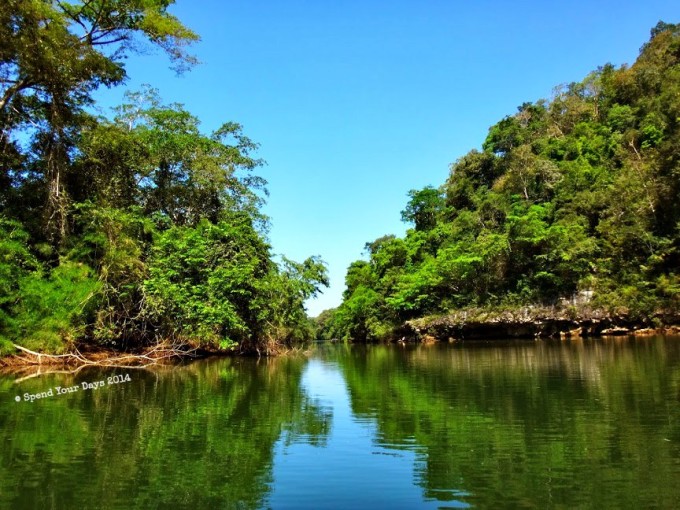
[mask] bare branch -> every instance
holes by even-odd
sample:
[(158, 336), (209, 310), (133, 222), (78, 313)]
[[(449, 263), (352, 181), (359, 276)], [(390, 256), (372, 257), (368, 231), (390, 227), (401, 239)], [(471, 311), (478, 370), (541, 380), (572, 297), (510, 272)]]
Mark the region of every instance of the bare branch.
[(0, 99), (0, 111), (4, 110), (5, 107), (10, 100), (18, 93), (26, 88), (30, 88), (33, 84), (31, 81), (26, 78), (23, 78), (15, 82), (15, 84), (7, 88), (7, 89)]
[(15, 348), (33, 357), (31, 358), (16, 356), (24, 365), (46, 365), (57, 363), (79, 365), (81, 368), (85, 366), (117, 367), (122, 366), (129, 367), (134, 365), (143, 366), (155, 365), (166, 360), (190, 357), (196, 357), (197, 349), (183, 350), (177, 346), (164, 343), (159, 343), (142, 354), (127, 354), (105, 358), (100, 360), (85, 358), (76, 347), (73, 352), (61, 355), (53, 355), (36, 352), (13, 343)]
[(102, 41), (99, 39), (96, 40), (91, 42), (91, 46), (95, 46), (113, 44), (119, 42), (129, 39), (127, 35), (123, 35), (116, 38), (105, 41)]
[(80, 17), (84, 10), (89, 4), (93, 0), (87, 0), (83, 5), (77, 13), (73, 13), (65, 6), (59, 1), (57, 1), (57, 5), (64, 14), (70, 19), (77, 24), (82, 27), (86, 33), (88, 29), (84, 22), (80, 18)]

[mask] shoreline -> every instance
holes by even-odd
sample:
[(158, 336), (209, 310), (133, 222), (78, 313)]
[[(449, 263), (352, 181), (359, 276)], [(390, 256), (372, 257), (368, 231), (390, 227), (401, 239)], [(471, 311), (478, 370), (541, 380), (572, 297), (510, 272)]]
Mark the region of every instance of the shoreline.
[(647, 336), (657, 334), (680, 334), (680, 312), (659, 312), (650, 317), (634, 318), (627, 314), (614, 314), (601, 310), (586, 310), (578, 312), (547, 308), (525, 307), (517, 310), (504, 310), (496, 311), (477, 309), (464, 310), (441, 316), (429, 316), (407, 321), (397, 330), (398, 342), (422, 342), (495, 339), (560, 338), (617, 336)]
[[(524, 307), (516, 310), (469, 309), (438, 316), (428, 316), (406, 321), (395, 329), (390, 339), (384, 343), (432, 343), (440, 341), (536, 339), (541, 338), (595, 338), (611, 336), (623, 336), (680, 335), (680, 312), (659, 312), (650, 317), (634, 318), (624, 313), (614, 314), (601, 310), (584, 310), (577, 312), (570, 310), (536, 307)], [(265, 357), (305, 351), (303, 347), (279, 349), (274, 352), (242, 351), (234, 350), (226, 351), (163, 343), (136, 351), (118, 351), (110, 348), (85, 345), (81, 351), (76, 348), (68, 353), (59, 355), (35, 352), (15, 344), (17, 352), (0, 357), (0, 371), (22, 370), (32, 367), (59, 368), (77, 371), (87, 367), (119, 367), (142, 368), (153, 366), (166, 366), (193, 360), (214, 357), (250, 356)]]
[(162, 343), (137, 351), (117, 351), (110, 348), (91, 346), (87, 346), (81, 351), (77, 349), (60, 355), (34, 352), (15, 344), (19, 352), (0, 356), (0, 372), (7, 371), (19, 371), (31, 368), (38, 368), (61, 369), (71, 372), (75, 372), (89, 367), (112, 368), (118, 367), (133, 368), (148, 368), (154, 366), (171, 366), (194, 360), (198, 360), (213, 357), (273, 357), (290, 354), (303, 353), (307, 351), (306, 347), (279, 348), (275, 351), (258, 352), (258, 351), (219, 350), (193, 347), (189, 345), (172, 346)]
[(6, 370), (15, 368), (22, 369), (29, 367), (37, 367), (60, 368), (78, 370), (87, 367), (145, 367), (153, 365), (166, 365), (190, 359), (195, 359), (207, 356), (202, 350), (177, 347), (161, 343), (151, 347), (137, 351), (118, 351), (105, 347), (85, 346), (82, 351), (77, 348), (64, 354), (52, 354), (33, 351), (14, 343), (17, 352), (0, 357), (0, 369)]

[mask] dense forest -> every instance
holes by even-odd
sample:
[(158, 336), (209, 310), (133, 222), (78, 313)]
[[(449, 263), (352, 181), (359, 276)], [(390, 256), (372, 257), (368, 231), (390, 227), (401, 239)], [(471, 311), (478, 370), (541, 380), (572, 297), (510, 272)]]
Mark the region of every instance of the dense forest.
[(132, 53), (159, 47), (180, 74), (197, 62), (187, 50), (199, 37), (168, 12), (171, 0), (4, 0), (0, 12), (0, 355), (14, 351), (13, 343), (40, 352), (60, 353), (85, 344), (133, 350), (163, 341), (207, 349), (270, 352), (288, 344), (310, 338), (313, 332), (302, 303), (328, 283), (324, 263), (316, 256), (300, 262), (275, 260), (267, 241), (267, 219), (260, 211), (266, 194), (265, 181), (253, 172), (263, 163), (253, 155), (258, 146), (243, 134), (241, 126), (229, 121), (210, 134), (201, 131), (199, 120), (179, 104), (164, 104), (152, 88), (128, 94), (128, 104), (122, 104), (110, 118), (95, 115), (94, 91), (122, 84), (126, 78), (125, 59)]
[[(179, 73), (188, 72), (197, 59), (187, 50), (200, 38), (169, 12), (170, 0), (6, 0), (0, 11), (0, 355), (12, 352), (15, 344), (40, 352), (60, 353), (82, 345), (135, 349), (165, 342), (208, 349), (267, 352), (311, 338), (315, 332), (303, 304), (328, 284), (324, 263), (316, 256), (301, 262), (275, 258), (267, 241), (268, 218), (260, 211), (267, 194), (266, 183), (255, 171), (264, 163), (256, 157), (257, 146), (235, 122), (227, 122), (210, 134), (203, 132), (199, 120), (179, 104), (165, 104), (153, 88), (132, 92), (110, 117), (98, 115), (94, 95), (99, 88), (122, 85), (126, 79), (125, 59), (131, 54), (158, 48)], [(587, 296), (587, 306), (634, 318), (656, 318), (680, 305), (680, 25), (658, 23), (633, 66), (603, 66), (579, 82), (556, 88), (553, 99), (524, 104), (490, 129), (481, 151), (473, 150), (454, 163), (444, 185), (411, 191), (401, 219), (413, 225), (402, 239), (389, 234), (366, 244), (367, 260), (356, 261), (348, 267), (343, 304), (316, 319), (322, 337), (361, 340), (389, 340), (405, 320), (463, 310), (575, 305), (574, 296)]]
[(402, 239), (389, 234), (366, 244), (367, 260), (358, 260), (348, 267), (343, 303), (336, 309), (323, 312), (318, 319), (323, 337), (372, 341), (391, 338), (399, 325), (410, 319), (465, 310), (509, 310), (530, 306), (585, 306), (574, 297), (585, 296), (588, 306), (634, 319), (657, 320), (662, 313), (677, 312), (680, 304), (680, 56), (680, 26), (659, 22), (633, 65), (616, 68), (608, 63), (590, 74), (582, 81), (557, 88), (551, 101), (528, 102), (490, 128), (481, 150), (472, 150), (453, 164), (444, 185), (411, 191), (401, 219), (413, 225)]

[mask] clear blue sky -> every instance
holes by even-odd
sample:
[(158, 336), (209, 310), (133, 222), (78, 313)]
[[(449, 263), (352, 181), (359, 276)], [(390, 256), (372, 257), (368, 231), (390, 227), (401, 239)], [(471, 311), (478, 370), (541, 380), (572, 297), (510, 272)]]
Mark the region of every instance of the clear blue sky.
[[(346, 267), (361, 256), (364, 244), (387, 233), (404, 234), (400, 217), (409, 189), (444, 183), (451, 163), (471, 149), (480, 147), (490, 126), (525, 102), (549, 97), (555, 85), (581, 80), (587, 73), (608, 61), (616, 65), (633, 62), (656, 21), (679, 22), (678, 0), (552, 2), (548, 1), (358, 0), (177, 0), (171, 11), (203, 37), (193, 50), (203, 63), (184, 76), (177, 78), (160, 55), (141, 55), (128, 59), (128, 88), (134, 89), (146, 82), (159, 89), (165, 102), (180, 102), (201, 119), (206, 132), (231, 119), (242, 124), (246, 135), (262, 145), (258, 155), (269, 163), (258, 172), (269, 181), (270, 196), (265, 211), (272, 219), (270, 238), (274, 251), (297, 260), (319, 254), (328, 263), (332, 286), (321, 297), (307, 304), (310, 315), (340, 304)], [(119, 104), (124, 88), (99, 93), (104, 104)]]

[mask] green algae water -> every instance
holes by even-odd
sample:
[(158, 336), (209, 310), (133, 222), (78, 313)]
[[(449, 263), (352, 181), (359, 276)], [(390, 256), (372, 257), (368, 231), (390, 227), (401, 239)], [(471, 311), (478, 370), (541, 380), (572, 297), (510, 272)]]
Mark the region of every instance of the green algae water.
[(575, 341), (502, 342), (422, 346), (367, 346), (320, 345), (308, 356), (287, 356), (274, 359), (209, 359), (168, 368), (83, 370), (75, 374), (46, 374), (26, 379), (24, 374), (0, 374), (0, 509), (316, 508), (680, 508), (680, 337)]

